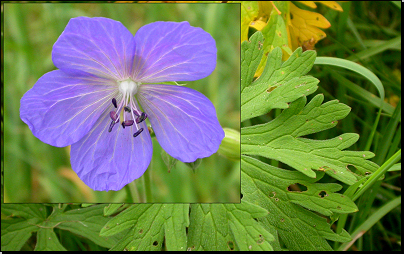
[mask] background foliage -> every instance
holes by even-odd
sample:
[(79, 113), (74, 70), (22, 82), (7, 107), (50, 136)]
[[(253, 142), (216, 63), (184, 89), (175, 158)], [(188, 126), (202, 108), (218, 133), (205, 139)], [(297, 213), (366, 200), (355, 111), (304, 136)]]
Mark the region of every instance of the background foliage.
[[(203, 4), (86, 4), (19, 4), (9, 3), (4, 5), (4, 89), (7, 102), (4, 106), (5, 186), (5, 202), (50, 202), (54, 203), (75, 202), (92, 202), (96, 203), (115, 202), (144, 202), (143, 176), (119, 191), (101, 192), (93, 191), (84, 184), (70, 167), (69, 148), (56, 148), (43, 143), (33, 136), (27, 125), (22, 122), (19, 116), (20, 100), (24, 93), (30, 89), (41, 76), (50, 71), (56, 69), (51, 60), (52, 46), (64, 29), (70, 18), (80, 16), (96, 17), (100, 16), (118, 20), (134, 34), (143, 25), (156, 21), (189, 21), (192, 26), (201, 27), (212, 35), (216, 41), (218, 50), (218, 60), (216, 69), (209, 77), (193, 82), (188, 82), (187, 86), (203, 93), (212, 101), (216, 108), (221, 126), (239, 130), (240, 126), (239, 117), (239, 28), (230, 24), (239, 23), (239, 7), (235, 5)], [(162, 157), (162, 149), (153, 137), (153, 159), (146, 174), (150, 174), (153, 202), (239, 202), (240, 182), (240, 162), (228, 160), (216, 154), (203, 160), (195, 172), (181, 162), (176, 163), (174, 168), (168, 168)]]

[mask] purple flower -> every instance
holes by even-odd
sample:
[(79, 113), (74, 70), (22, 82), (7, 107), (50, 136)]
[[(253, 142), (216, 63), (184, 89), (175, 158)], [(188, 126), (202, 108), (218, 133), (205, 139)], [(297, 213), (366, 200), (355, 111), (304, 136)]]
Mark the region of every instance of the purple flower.
[(151, 123), (157, 139), (164, 150), (173, 157), (184, 162), (192, 162), (199, 158), (208, 157), (217, 151), (225, 133), (219, 124), (213, 104), (202, 94), (189, 88), (160, 83), (174, 81), (191, 81), (203, 78), (211, 74), (216, 65), (216, 48), (214, 39), (202, 29), (190, 26), (188, 22), (156, 22), (143, 26), (134, 36), (119, 22), (105, 18), (78, 17), (71, 19), (53, 47), (52, 56), (53, 62), (58, 69), (45, 74), (36, 83), (21, 99), (20, 117), (29, 127), (34, 135), (42, 141), (54, 146), (61, 147), (71, 145), (71, 164), (73, 169), (88, 186), (95, 190), (119, 190), (129, 183), (143, 175), (151, 161), (152, 153), (152, 141), (144, 120), (148, 118)]

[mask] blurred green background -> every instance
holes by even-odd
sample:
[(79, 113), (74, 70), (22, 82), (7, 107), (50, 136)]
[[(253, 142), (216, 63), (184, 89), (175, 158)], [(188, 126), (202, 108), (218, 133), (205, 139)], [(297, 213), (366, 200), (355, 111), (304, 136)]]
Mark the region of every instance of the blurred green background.
[[(187, 83), (187, 87), (200, 91), (212, 101), (216, 108), (218, 117), (222, 126), (240, 130), (240, 95), (239, 91), (240, 53), (240, 34), (239, 27), (240, 21), (239, 4), (89, 4), (69, 3), (53, 4), (47, 3), (23, 4), (5, 3), (4, 8), (4, 87), (4, 168), (4, 202), (21, 203), (41, 203), (45, 202), (60, 203), (103, 203), (144, 201), (144, 176), (119, 191), (100, 192), (91, 190), (77, 176), (70, 166), (69, 148), (56, 148), (41, 142), (31, 132), (26, 124), (22, 122), (19, 116), (20, 100), (24, 93), (28, 91), (43, 74), (56, 69), (51, 60), (52, 46), (63, 31), (70, 18), (81, 16), (110, 18), (121, 22), (134, 34), (143, 25), (156, 21), (187, 21), (193, 26), (200, 27), (211, 34), (216, 41), (218, 52), (217, 69), (209, 76), (201, 80)], [(150, 173), (152, 197), (152, 202), (182, 202), (186, 203), (215, 202), (240, 202), (240, 162), (229, 160), (217, 154), (203, 160), (195, 172), (182, 162), (177, 162), (174, 168), (169, 171), (162, 158), (162, 149), (153, 137), (153, 160), (146, 173)]]

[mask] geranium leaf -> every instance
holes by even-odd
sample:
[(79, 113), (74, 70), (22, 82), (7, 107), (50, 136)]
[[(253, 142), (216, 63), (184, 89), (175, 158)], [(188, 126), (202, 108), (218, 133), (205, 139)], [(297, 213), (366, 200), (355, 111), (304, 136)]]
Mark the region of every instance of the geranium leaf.
[[(341, 234), (337, 234), (332, 231), (326, 219), (314, 213), (309, 211), (312, 210), (324, 215), (329, 215), (334, 212), (345, 213), (357, 211), (355, 204), (349, 199), (343, 195), (334, 193), (342, 187), (337, 184), (325, 184), (315, 183), (320, 177), (316, 179), (312, 179), (304, 175), (299, 172), (286, 170), (271, 166), (251, 157), (246, 156), (242, 156), (242, 188), (243, 200), (251, 202), (268, 210), (269, 215), (259, 219), (260, 222), (267, 226), (274, 226), (277, 230), (280, 236), (290, 250), (332, 250), (325, 239), (344, 242), (350, 240), (349, 234), (344, 230)], [(306, 186), (307, 190), (305, 192), (291, 191), (288, 190), (292, 184), (300, 184)], [(305, 209), (300, 206), (304, 207), (310, 210)]]
[(257, 69), (263, 54), (262, 46), (264, 41), (263, 36), (261, 32), (256, 32), (251, 36), (250, 41), (246, 41), (242, 43), (241, 48), (242, 48), (241, 55), (241, 91), (243, 91), (247, 85), (251, 84), (252, 80), (253, 80), (256, 69)]
[[(25, 243), (31, 236), (32, 232), (36, 232), (39, 228), (33, 222), (31, 218), (30, 222), (25, 219), (21, 218), (16, 218), (18, 219), (4, 220), (1, 221), (1, 251), (19, 251)], [(20, 207), (24, 207), (21, 204)]]
[[(313, 140), (299, 137), (328, 129), (334, 127), (340, 119), (344, 118), (349, 112), (351, 108), (335, 100), (322, 104), (324, 96), (318, 94), (304, 107), (306, 100), (305, 96), (290, 104), (290, 107), (282, 112), (276, 119), (264, 124), (242, 128), (241, 132), (242, 154), (253, 155), (258, 155), (283, 162), (312, 178), (316, 177), (314, 170), (324, 171), (329, 175), (343, 182), (351, 185), (364, 175), (376, 171), (379, 166), (367, 160), (375, 155), (370, 152), (361, 152), (343, 151), (343, 149), (348, 148), (358, 140), (359, 135), (350, 133), (341, 135), (335, 138), (328, 140)], [(352, 172), (347, 166), (353, 166), (358, 172)]]
[(104, 216), (109, 216), (118, 212), (124, 209), (127, 206), (124, 204), (109, 204), (108, 206), (104, 207)]
[(257, 223), (256, 218), (262, 217), (268, 214), (266, 210), (260, 207), (247, 202), (241, 202), (241, 204), (197, 204), (191, 205), (190, 225), (188, 235), (188, 250), (226, 251), (233, 250), (273, 250), (269, 242), (274, 240), (273, 236)]
[[(245, 87), (241, 93), (241, 121), (267, 113), (274, 108), (287, 108), (289, 103), (300, 97), (308, 95), (316, 91), (318, 82), (316, 78), (309, 76), (304, 76), (312, 67), (316, 57), (315, 51), (307, 51), (302, 53), (301, 48), (297, 49), (288, 60), (282, 63), (282, 51), (278, 46), (268, 55), (268, 59), (264, 70), (261, 76), (256, 81), (252, 82), (253, 77), (247, 76)], [(255, 58), (252, 65), (248, 65), (249, 58), (244, 59), (242, 54), (242, 65), (245, 60), (246, 62), (244, 65), (251, 69), (249, 72), (255, 72)], [(251, 42), (252, 43), (242, 42), (245, 44), (244, 49), (250, 50), (258, 46), (256, 40)], [(259, 37), (261, 32), (257, 32), (251, 38), (257, 33)]]
[(152, 205), (146, 204), (141, 205), (133, 205), (110, 220), (101, 231), (101, 235), (106, 236), (117, 234), (125, 229), (130, 228), (129, 232), (123, 237), (117, 243), (111, 250), (161, 250), (162, 245), (165, 237), (165, 245), (168, 250), (186, 250), (187, 239), (186, 236), (186, 228), (189, 224), (188, 217), (189, 204), (156, 204)]
[(38, 230), (37, 237), (37, 241), (35, 249), (35, 251), (66, 251), (66, 249), (62, 246), (52, 228), (41, 228)]
[[(255, 82), (250, 76), (241, 94), (242, 121), (268, 113), (274, 108), (285, 109), (270, 121), (262, 123), (264, 118), (250, 120), (241, 130), (242, 176), (242, 201), (250, 202), (267, 210), (270, 214), (257, 220), (268, 231), (281, 238), (273, 245), (276, 250), (280, 250), (280, 240), (291, 250), (332, 250), (327, 240), (344, 242), (350, 240), (349, 234), (343, 230), (337, 234), (330, 229), (330, 225), (324, 217), (357, 212), (357, 206), (346, 196), (336, 193), (343, 187), (335, 183), (316, 183), (326, 174), (347, 184), (353, 184), (366, 175), (375, 171), (379, 166), (368, 160), (375, 155), (370, 152), (343, 151), (358, 140), (358, 134), (349, 133), (327, 140), (317, 140), (304, 138), (304, 136), (326, 130), (336, 126), (338, 122), (349, 114), (351, 108), (335, 100), (323, 103), (324, 95), (317, 95), (306, 105), (306, 95), (315, 92), (319, 81), (309, 76), (304, 76), (311, 68), (316, 57), (315, 51), (307, 51), (303, 52), (299, 47), (286, 62), (282, 62), (282, 50), (278, 47), (271, 51), (262, 74)], [(257, 156), (264, 157), (281, 162), (297, 170), (286, 170), (271, 166), (255, 158)], [(260, 45), (251, 39), (251, 43), (245, 44), (245, 49), (251, 49)], [(262, 124), (247, 126), (259, 120)], [(252, 68), (246, 61), (245, 65)]]
[(19, 217), (6, 220), (1, 220), (1, 249), (5, 251), (8, 250), (12, 251), (16, 251), (20, 250), (27, 240), (31, 237), (32, 233), (38, 231), (39, 229), (38, 225), (42, 223), (46, 218), (46, 208), (44, 205), (38, 204), (21, 205), (17, 204), (2, 204), (1, 208), (2, 216), (5, 215), (11, 217)]
[(54, 227), (69, 231), (76, 234), (89, 239), (95, 243), (101, 246), (108, 248), (112, 247), (119, 238), (119, 236), (107, 237), (100, 236), (100, 232), (102, 228), (109, 219), (103, 216), (103, 212), (106, 205), (96, 205), (89, 207), (85, 208), (81, 208), (70, 210), (66, 212), (60, 213), (50, 219), (47, 223), (52, 225)]
[(39, 218), (46, 219), (46, 206), (39, 204), (32, 204), (21, 206), (23, 205), (15, 204), (2, 204), (1, 208), (1, 212), (6, 215), (8, 215), (14, 217), (20, 217), (28, 219), (31, 218)]

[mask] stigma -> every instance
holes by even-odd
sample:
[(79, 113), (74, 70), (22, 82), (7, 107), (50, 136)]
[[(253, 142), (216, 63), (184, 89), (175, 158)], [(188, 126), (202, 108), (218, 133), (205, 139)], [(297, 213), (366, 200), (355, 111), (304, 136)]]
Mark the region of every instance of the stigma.
[(137, 92), (141, 82), (135, 82), (130, 79), (126, 79), (128, 80), (118, 81), (118, 88), (122, 96), (120, 102), (114, 97), (111, 102), (116, 110), (114, 111), (110, 111), (109, 114), (111, 121), (108, 131), (111, 132), (114, 126), (122, 120), (121, 124), (122, 128), (128, 127), (133, 125), (135, 129), (135, 134), (134, 132), (133, 137), (137, 137), (143, 130), (143, 128), (139, 128), (138, 124), (146, 120), (147, 116), (146, 112), (141, 112), (137, 107), (135, 101), (134, 96)]

